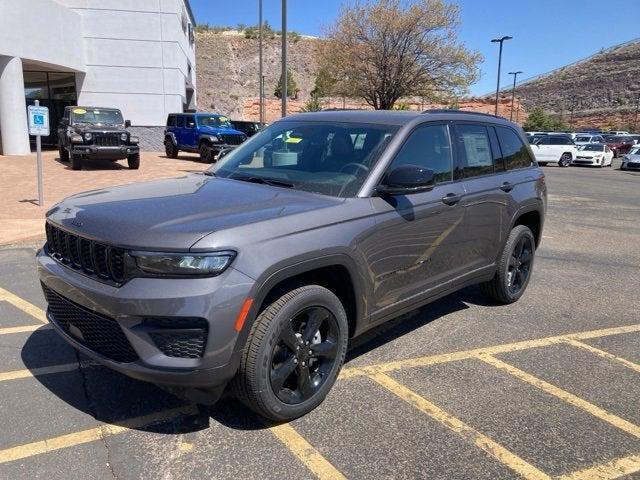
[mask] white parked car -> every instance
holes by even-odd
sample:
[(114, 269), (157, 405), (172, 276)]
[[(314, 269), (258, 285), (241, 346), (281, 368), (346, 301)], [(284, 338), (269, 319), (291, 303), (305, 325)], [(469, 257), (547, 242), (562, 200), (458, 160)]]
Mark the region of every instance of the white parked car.
[(575, 137), (574, 142), (577, 145), (583, 145), (599, 143), (604, 143), (604, 138), (600, 135), (580, 134)]
[(613, 152), (607, 145), (601, 144), (588, 144), (586, 145), (579, 146), (577, 155), (572, 162), (572, 165), (584, 165), (604, 167), (612, 165), (613, 157), (614, 157)]
[(620, 169), (623, 170), (640, 170), (640, 146), (634, 146), (628, 154), (624, 155)]
[(541, 138), (531, 146), (533, 152), (539, 165), (543, 166), (549, 163), (557, 163), (562, 167), (568, 167), (576, 157), (578, 153), (578, 149), (570, 137), (563, 135), (548, 135)]

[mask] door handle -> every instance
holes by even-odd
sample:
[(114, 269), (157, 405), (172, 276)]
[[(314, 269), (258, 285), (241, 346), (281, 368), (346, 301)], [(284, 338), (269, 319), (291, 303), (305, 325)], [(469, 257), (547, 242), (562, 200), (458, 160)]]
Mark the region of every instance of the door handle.
[(499, 188), (505, 192), (509, 192), (513, 189), (515, 185), (512, 185), (514, 184), (508, 182), (504, 182)]
[(447, 205), (452, 206), (456, 204), (461, 200), (462, 196), (454, 193), (449, 193), (441, 199), (443, 203)]

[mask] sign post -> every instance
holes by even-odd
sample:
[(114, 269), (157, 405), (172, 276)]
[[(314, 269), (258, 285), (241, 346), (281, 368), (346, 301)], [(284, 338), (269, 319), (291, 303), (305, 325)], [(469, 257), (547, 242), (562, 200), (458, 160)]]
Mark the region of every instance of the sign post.
[(35, 105), (31, 106), (28, 106), (28, 116), (29, 134), (36, 137), (37, 165), (38, 197), (38, 205), (43, 207), (43, 173), (41, 147), (41, 136), (50, 136), (49, 123), (49, 111), (47, 107), (41, 107), (39, 104), (39, 100), (35, 100)]

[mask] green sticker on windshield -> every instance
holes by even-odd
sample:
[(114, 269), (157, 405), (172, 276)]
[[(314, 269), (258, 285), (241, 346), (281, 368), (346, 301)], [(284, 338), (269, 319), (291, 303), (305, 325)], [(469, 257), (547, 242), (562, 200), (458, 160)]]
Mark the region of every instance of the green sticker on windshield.
[(219, 119), (221, 122), (227, 122), (228, 120), (228, 118), (223, 116), (220, 116)]

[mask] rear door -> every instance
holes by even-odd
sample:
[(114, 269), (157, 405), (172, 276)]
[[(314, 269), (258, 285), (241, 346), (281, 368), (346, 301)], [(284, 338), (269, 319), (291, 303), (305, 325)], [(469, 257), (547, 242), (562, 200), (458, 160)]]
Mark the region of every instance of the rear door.
[(538, 162), (546, 162), (557, 161), (557, 159), (554, 159), (553, 150), (550, 144), (550, 138), (552, 138), (548, 135), (541, 138), (536, 144), (532, 145), (532, 150)]
[(507, 220), (507, 205), (509, 201), (509, 187), (504, 164), (495, 132), (492, 126), (483, 123), (465, 122), (454, 122), (454, 144), (457, 161), (455, 178), (462, 180), (465, 192), (461, 206), (464, 210), (464, 229), (466, 233), (464, 240), (459, 246), (459, 255), (465, 259), (465, 269), (468, 273), (494, 263), (502, 243), (502, 226)]
[(183, 139), (184, 145), (191, 148), (197, 148), (197, 129), (195, 115), (185, 115), (184, 117), (185, 121)]
[(185, 115), (176, 115), (176, 126), (174, 130), (176, 141), (179, 147), (185, 146), (184, 138), (185, 134)]

